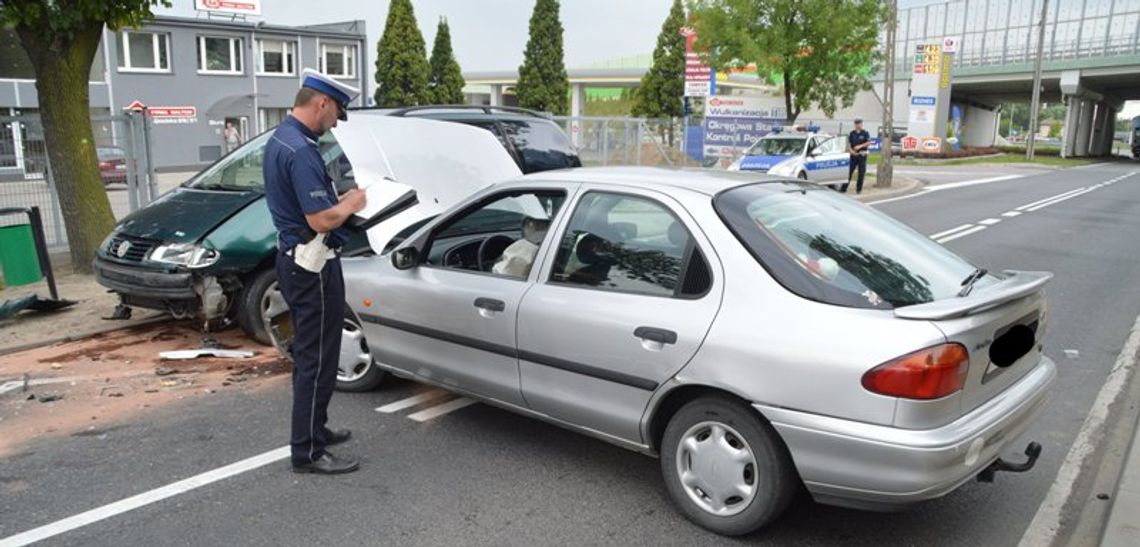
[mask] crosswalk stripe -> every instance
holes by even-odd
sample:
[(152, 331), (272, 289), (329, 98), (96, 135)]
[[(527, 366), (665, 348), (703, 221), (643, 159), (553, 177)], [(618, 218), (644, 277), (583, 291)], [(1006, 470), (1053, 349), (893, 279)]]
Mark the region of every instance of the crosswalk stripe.
[(473, 399), (461, 397), (442, 404), (417, 412), (408, 416), (408, 418), (418, 422), (423, 422), (442, 415), (468, 406), (477, 402)]
[(382, 413), (393, 413), (436, 399), (440, 398), (450, 393), (441, 389), (434, 389), (429, 391), (400, 400), (394, 402), (377, 408), (375, 410)]

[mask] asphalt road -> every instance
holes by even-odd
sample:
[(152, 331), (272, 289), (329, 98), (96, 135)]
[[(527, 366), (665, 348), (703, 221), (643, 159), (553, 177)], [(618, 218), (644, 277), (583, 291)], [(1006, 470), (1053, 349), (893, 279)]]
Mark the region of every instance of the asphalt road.
[[(902, 513), (886, 514), (831, 508), (800, 498), (774, 526), (744, 539), (721, 538), (695, 527), (673, 510), (661, 483), (656, 460), (477, 403), (421, 422), (408, 417), (437, 404), (439, 400), (389, 413), (375, 410), (429, 389), (395, 379), (373, 394), (336, 394), (330, 410), (336, 425), (352, 428), (356, 437), (340, 451), (362, 457), (362, 471), (341, 477), (297, 476), (284, 459), (53, 537), (46, 544), (119, 545), (285, 544), (376, 545), (732, 545), (1016, 545), (1037, 511), (1140, 310), (1140, 292), (1132, 288), (1140, 273), (1136, 242), (1140, 235), (1140, 163), (1118, 163), (1079, 169), (1028, 173), (1022, 178), (935, 191), (876, 206), (928, 235), (958, 228), (945, 244), (982, 267), (1053, 271), (1057, 275), (1048, 289), (1052, 315), (1045, 350), (1059, 363), (1057, 394), (1027, 437), (1045, 446), (1039, 465), (1027, 475), (999, 474), (995, 484), (968, 483), (951, 495)], [(199, 398), (200, 404), (148, 414), (126, 425), (36, 444), (20, 455), (0, 461), (0, 545), (4, 538), (284, 446), (288, 435), (289, 385), (283, 378), (264, 391)], [(1134, 175), (1039, 208), (1023, 206), (1130, 174)]]

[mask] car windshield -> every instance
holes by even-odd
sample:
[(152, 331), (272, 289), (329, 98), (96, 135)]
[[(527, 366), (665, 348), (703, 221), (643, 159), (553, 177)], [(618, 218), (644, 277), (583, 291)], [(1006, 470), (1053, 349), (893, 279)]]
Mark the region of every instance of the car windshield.
[(748, 150), (747, 155), (760, 156), (790, 156), (802, 153), (806, 141), (806, 137), (776, 137), (772, 138), (763, 138), (759, 140)]
[[(263, 168), (264, 149), (274, 130), (270, 130), (258, 136), (212, 165), (184, 184), (187, 187), (206, 190), (243, 191), (260, 191), (264, 189)], [(352, 167), (332, 133), (327, 131), (318, 141), (319, 151), (339, 194), (355, 185), (352, 175)]]
[(886, 215), (830, 191), (789, 183), (745, 185), (723, 193), (714, 200), (718, 212), (730, 228), (764, 267), (789, 290), (812, 300), (853, 307), (888, 308), (924, 303), (958, 295), (963, 281), (976, 270), (971, 264), (916, 231)]

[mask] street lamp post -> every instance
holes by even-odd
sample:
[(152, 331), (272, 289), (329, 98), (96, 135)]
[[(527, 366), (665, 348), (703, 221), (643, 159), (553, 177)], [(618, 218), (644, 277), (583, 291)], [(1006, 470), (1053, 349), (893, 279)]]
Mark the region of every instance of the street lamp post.
[(897, 24), (897, 9), (896, 0), (887, 0), (887, 24), (885, 74), (884, 82), (882, 122), (880, 128), (880, 159), (876, 168), (876, 187), (883, 188), (890, 187), (893, 179), (892, 146), (893, 142), (893, 105), (895, 82), (895, 47)]
[(1040, 103), (1041, 80), (1043, 49), (1047, 11), (1049, 0), (1043, 0), (1039, 24), (1037, 51), (1034, 64), (1034, 72), (1029, 129), (1028, 127), (1026, 158), (1031, 161), (1034, 159), (1035, 138), (1038, 131), (1038, 112)]

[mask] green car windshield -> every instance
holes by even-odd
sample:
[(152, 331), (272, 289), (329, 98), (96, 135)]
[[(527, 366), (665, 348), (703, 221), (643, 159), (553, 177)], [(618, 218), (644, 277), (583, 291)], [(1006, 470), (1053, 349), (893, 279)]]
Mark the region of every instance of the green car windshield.
[[(224, 157), (185, 183), (185, 187), (206, 190), (237, 191), (262, 191), (264, 187), (263, 166), (265, 145), (273, 134), (273, 129), (258, 136), (230, 154)], [(326, 132), (318, 141), (320, 151), (328, 172), (339, 192), (355, 185), (351, 165), (331, 132)]]

